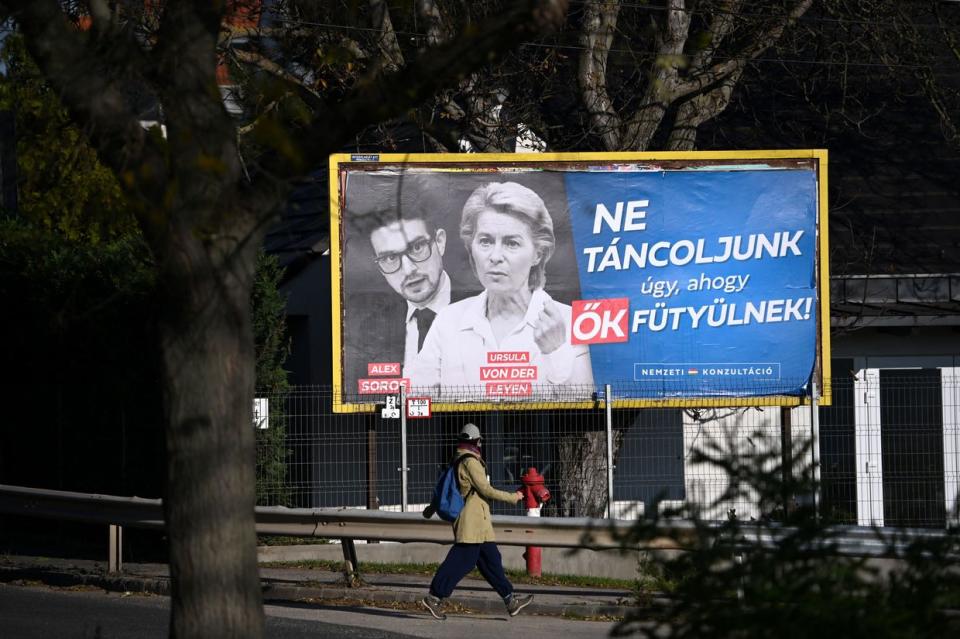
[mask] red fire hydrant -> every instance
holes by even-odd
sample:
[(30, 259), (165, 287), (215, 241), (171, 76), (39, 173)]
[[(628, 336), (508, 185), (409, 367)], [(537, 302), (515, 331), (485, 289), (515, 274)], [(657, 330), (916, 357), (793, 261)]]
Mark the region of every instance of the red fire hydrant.
[[(550, 493), (545, 484), (545, 478), (539, 473), (535, 467), (531, 467), (521, 475), (522, 488), (521, 489), (524, 494), (524, 502), (527, 508), (527, 516), (539, 517), (542, 504), (550, 499)], [(527, 546), (524, 555), (526, 562), (528, 576), (541, 577), (541, 547)]]

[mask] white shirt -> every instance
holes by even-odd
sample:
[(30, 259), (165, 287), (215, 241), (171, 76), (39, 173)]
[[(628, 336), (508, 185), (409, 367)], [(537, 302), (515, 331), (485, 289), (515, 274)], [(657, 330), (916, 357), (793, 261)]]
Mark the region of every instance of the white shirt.
[[(487, 401), (494, 398), (487, 395), (487, 385), (498, 380), (506, 382), (517, 380), (490, 379), (490, 369), (517, 366), (535, 367), (536, 378), (532, 381), (532, 396), (568, 397), (572, 399), (588, 399), (593, 391), (593, 378), (588, 346), (570, 344), (571, 306), (553, 302), (563, 318), (568, 338), (563, 345), (549, 354), (542, 353), (534, 338), (534, 331), (545, 303), (554, 301), (542, 288), (533, 292), (524, 318), (498, 343), (486, 314), (487, 292), (444, 307), (435, 319), (421, 351), (405, 372), (413, 389), (451, 400)], [(488, 352), (527, 353), (528, 362), (498, 363), (489, 361)]]
[(407, 300), (407, 310), (405, 324), (406, 329), (403, 367), (404, 365), (404, 372), (416, 357), (419, 340), (419, 332), (416, 320), (413, 316), (414, 311), (420, 308), (428, 308), (437, 313), (450, 304), (451, 294), (451, 281), (446, 272), (442, 270), (439, 286), (433, 298), (426, 305), (418, 305)]

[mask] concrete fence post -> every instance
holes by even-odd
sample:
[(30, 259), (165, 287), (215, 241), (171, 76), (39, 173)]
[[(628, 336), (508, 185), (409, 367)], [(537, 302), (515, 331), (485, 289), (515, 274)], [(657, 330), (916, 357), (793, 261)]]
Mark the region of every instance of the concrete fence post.
[(122, 534), (123, 530), (122, 526), (111, 524), (109, 528), (108, 568), (108, 573), (117, 573), (122, 572)]

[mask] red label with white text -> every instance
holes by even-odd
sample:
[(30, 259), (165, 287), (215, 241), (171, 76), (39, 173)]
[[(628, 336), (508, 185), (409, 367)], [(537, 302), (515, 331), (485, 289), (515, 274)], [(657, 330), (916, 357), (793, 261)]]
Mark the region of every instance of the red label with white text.
[(529, 382), (488, 382), (486, 385), (486, 395), (489, 397), (516, 397), (532, 395), (532, 384)]
[(537, 366), (500, 366), (498, 367), (480, 367), (480, 377), (481, 381), (522, 380), (537, 380)]
[(625, 342), (629, 339), (628, 326), (629, 304), (629, 298), (611, 298), (591, 300), (576, 300), (572, 301), (571, 344), (597, 344)]
[(398, 362), (392, 362), (376, 363), (367, 363), (367, 373), (369, 377), (380, 376), (399, 376), (401, 373), (401, 364)]
[(409, 389), (409, 378), (375, 378), (371, 379), (363, 378), (358, 380), (358, 394), (391, 394), (398, 393), (401, 388), (406, 391)]
[(528, 364), (530, 361), (530, 353), (522, 351), (492, 351), (487, 353), (487, 364)]

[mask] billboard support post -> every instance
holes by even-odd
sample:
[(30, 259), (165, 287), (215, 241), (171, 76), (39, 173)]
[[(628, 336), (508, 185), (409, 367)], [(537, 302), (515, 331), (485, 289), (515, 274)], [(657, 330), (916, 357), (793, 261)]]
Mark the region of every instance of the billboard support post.
[(408, 474), (407, 437), (407, 422), (406, 395), (404, 387), (400, 387), (399, 392), (401, 437), (401, 468), (399, 469), (401, 473), (401, 512), (406, 512), (408, 505)]
[(367, 438), (367, 484), (366, 488), (367, 498), (367, 510), (377, 510), (379, 507), (379, 502), (377, 496), (377, 434), (374, 420), (368, 421)]
[(785, 517), (789, 517), (794, 510), (794, 497), (792, 488), (793, 484), (793, 462), (792, 455), (793, 451), (792, 430), (792, 409), (787, 406), (780, 406), (781, 439), (781, 479), (783, 486), (783, 507)]
[(811, 443), (812, 481), (813, 487), (812, 498), (815, 518), (819, 521), (820, 473), (819, 434), (819, 388), (815, 381), (811, 383), (810, 419), (811, 425)]
[(605, 406), (606, 438), (607, 478), (608, 497), (607, 501), (606, 516), (608, 519), (612, 517), (613, 511), (612, 507), (613, 501), (613, 441), (612, 418), (612, 406), (613, 402), (610, 384), (606, 384), (604, 392)]

